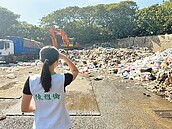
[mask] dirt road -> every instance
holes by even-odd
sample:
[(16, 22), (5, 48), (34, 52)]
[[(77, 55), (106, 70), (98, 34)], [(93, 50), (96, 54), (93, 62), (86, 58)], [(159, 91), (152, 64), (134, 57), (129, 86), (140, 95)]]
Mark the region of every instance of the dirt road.
[[(172, 129), (172, 118), (162, 118), (164, 117), (168, 117), (168, 112), (166, 111), (172, 110), (172, 104), (166, 100), (152, 93), (145, 90), (141, 83), (131, 80), (126, 80), (118, 78), (114, 75), (110, 75), (104, 76), (103, 80), (87, 79), (85, 75), (80, 74), (75, 83), (73, 87), (69, 88), (67, 92), (67, 102), (71, 117), (73, 129)], [(33, 115), (23, 116), (19, 113), (19, 109), (15, 110), (17, 111), (13, 110), (13, 115), (7, 115), (5, 119), (0, 121), (0, 129), (28, 129), (32, 128)], [(16, 99), (9, 98), (7, 99), (1, 97), (0, 102), (0, 110), (2, 114), (5, 114), (15, 107), (19, 107), (21, 98), (16, 97)], [(76, 98), (76, 92), (78, 96), (75, 100), (78, 98), (78, 103), (82, 103), (77, 106), (73, 106), (76, 104), (70, 99), (70, 95), (74, 95)], [(37, 68), (31, 67), (24, 71), (28, 74), (34, 72)], [(13, 73), (15, 74), (17, 79), (19, 74), (18, 74)], [(25, 77), (27, 75), (23, 75), (20, 79)], [(18, 92), (22, 92), (20, 87)], [(91, 104), (89, 100), (93, 100)], [(72, 103), (73, 107), (69, 104)], [(83, 91), (81, 90), (83, 85)], [(167, 113), (164, 116), (163, 113)], [(88, 107), (85, 105), (89, 105)], [(1, 94), (2, 90), (1, 88)]]

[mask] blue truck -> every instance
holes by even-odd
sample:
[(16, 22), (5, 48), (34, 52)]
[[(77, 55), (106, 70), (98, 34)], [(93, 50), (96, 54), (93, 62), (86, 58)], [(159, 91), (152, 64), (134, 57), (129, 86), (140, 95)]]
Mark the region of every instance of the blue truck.
[(6, 37), (6, 39), (0, 39), (0, 61), (5, 61), (7, 63), (19, 61), (26, 61), (38, 58), (40, 49), (43, 47), (43, 44), (34, 40), (32, 40), (25, 38), (10, 36), (11, 37)]

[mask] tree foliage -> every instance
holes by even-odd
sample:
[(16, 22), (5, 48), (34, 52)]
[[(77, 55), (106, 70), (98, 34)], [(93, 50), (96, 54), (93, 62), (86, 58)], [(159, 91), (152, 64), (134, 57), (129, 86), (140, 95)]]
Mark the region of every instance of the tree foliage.
[(19, 23), (14, 25), (10, 28), (9, 35), (10, 36), (17, 36), (31, 39), (36, 40), (40, 42), (42, 42), (46, 44), (49, 44), (49, 40), (50, 40), (48, 31), (43, 28), (39, 27), (35, 25), (29, 24), (25, 22), (17, 22)]
[(95, 6), (89, 6), (80, 8), (75, 6), (73, 7), (66, 7), (68, 8), (58, 10), (46, 16), (41, 19), (41, 26), (45, 27), (53, 25), (57, 26), (60, 28), (65, 30), (69, 36), (69, 37), (73, 37), (77, 38), (78, 42), (83, 43), (89, 43), (97, 41), (106, 41), (112, 39), (121, 38), (130, 36), (134, 35), (132, 33), (134, 25), (133, 21), (134, 19), (134, 15), (137, 9), (137, 6), (135, 2), (131, 1), (126, 1), (118, 3), (103, 5), (103, 4)]
[(124, 38), (134, 36), (143, 36), (154, 35), (167, 34), (165, 33), (172, 34), (172, 1), (170, 0), (169, 1), (165, 1), (161, 4), (155, 4), (145, 8), (139, 10), (136, 2), (132, 1), (123, 1), (118, 3), (106, 4), (101, 4), (94, 6), (81, 7), (73, 6), (69, 6), (69, 7), (57, 10), (43, 17), (40, 21), (40, 26), (33, 25), (23, 22), (18, 21), (19, 15), (15, 14), (12, 12), (0, 7), (0, 37), (11, 36), (18, 36), (32, 39), (43, 42), (46, 45), (51, 44), (51, 40), (50, 36), (49, 31), (50, 26), (55, 26), (59, 28), (64, 30), (68, 35), (68, 37), (75, 37), (80, 44), (85, 44), (99, 42), (106, 42), (110, 40), (114, 40), (120, 38)]
[(4, 37), (7, 33), (10, 28), (14, 25), (18, 23), (17, 19), (19, 18), (19, 15), (15, 14), (14, 13), (10, 11), (5, 8), (0, 7), (0, 37)]
[(136, 36), (140, 36), (155, 35), (168, 33), (172, 33), (171, 29), (172, 9), (172, 2), (164, 2), (162, 5), (156, 4), (144, 9), (140, 10), (137, 11), (136, 16), (135, 22), (137, 26), (136, 32)]
[(25, 23), (27, 22), (22, 22), (18, 21), (20, 15), (14, 13), (10, 11), (5, 8), (0, 7), (0, 38), (5, 38), (7, 36), (17, 36), (32, 39), (42, 42), (46, 43), (44, 44), (49, 44), (50, 40), (50, 37), (48, 31), (41, 27), (35, 26), (31, 24)]

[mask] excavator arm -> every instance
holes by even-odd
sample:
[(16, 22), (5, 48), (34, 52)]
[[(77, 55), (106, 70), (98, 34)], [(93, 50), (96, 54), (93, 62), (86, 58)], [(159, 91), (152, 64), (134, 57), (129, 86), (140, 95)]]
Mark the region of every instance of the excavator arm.
[(58, 45), (56, 37), (54, 30), (54, 28), (52, 27), (50, 27), (50, 36), (52, 40), (52, 46), (56, 46), (54, 47), (58, 48)]
[(56, 29), (55, 32), (53, 27), (50, 27), (50, 33), (52, 41), (52, 45), (58, 48), (58, 43), (57, 42), (56, 35), (57, 35), (61, 36), (64, 44), (64, 46), (68, 46), (69, 44), (69, 40), (67, 34), (65, 33), (66, 32), (61, 29)]

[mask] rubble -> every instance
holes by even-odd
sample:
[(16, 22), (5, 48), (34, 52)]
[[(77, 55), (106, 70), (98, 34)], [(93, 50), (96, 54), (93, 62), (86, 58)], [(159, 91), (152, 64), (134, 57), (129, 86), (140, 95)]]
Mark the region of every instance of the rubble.
[(6, 115), (1, 115), (0, 113), (0, 121), (6, 119)]
[(13, 74), (7, 74), (6, 77), (10, 79), (13, 79), (17, 77)]

